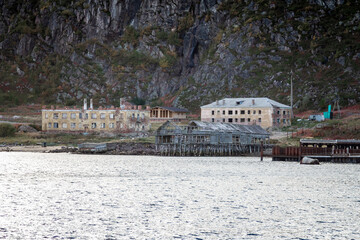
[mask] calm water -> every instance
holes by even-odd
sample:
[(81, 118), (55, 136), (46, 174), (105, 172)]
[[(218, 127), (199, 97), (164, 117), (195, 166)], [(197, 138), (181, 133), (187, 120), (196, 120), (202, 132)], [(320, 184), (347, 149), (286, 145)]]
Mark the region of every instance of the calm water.
[(293, 163), (272, 162), (268, 159), (261, 163), (258, 158), (206, 158), (183, 158), (140, 156), (103, 156), (60, 154), (10, 153), (2, 152), (0, 158), (0, 239), (171, 239), (356, 239), (360, 239), (360, 165), (346, 164), (323, 164), (319, 166), (310, 166)]

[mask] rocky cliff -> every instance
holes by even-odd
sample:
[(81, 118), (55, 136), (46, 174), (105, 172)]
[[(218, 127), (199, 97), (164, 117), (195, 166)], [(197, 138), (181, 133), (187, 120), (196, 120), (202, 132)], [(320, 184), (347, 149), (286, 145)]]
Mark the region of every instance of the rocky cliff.
[(85, 96), (94, 98), (95, 102), (103, 105), (118, 104), (118, 99), (123, 96), (132, 97), (136, 103), (145, 102), (153, 104), (171, 104), (197, 110), (199, 105), (208, 103), (222, 97), (247, 97), (266, 96), (289, 105), (290, 77), (294, 79), (295, 103), (296, 108), (322, 108), (336, 100), (342, 105), (354, 104), (360, 100), (360, 10), (360, 1), (332, 0), (288, 0), (284, 1), (264, 0), (80, 0), (31, 0), (27, 1), (9, 0), (0, 0), (1, 15), (0, 20), (0, 101), (4, 104), (18, 104), (26, 102), (58, 103), (73, 105)]

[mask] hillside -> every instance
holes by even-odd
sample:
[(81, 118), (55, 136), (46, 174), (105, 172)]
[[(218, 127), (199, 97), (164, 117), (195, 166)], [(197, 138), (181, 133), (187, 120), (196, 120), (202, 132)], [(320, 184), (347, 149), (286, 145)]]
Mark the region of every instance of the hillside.
[(312, 0), (305, 1), (293, 0), (282, 1), (256, 0), (183, 0), (179, 1), (147, 0), (122, 1), (116, 0), (57, 0), (53, 1), (41, 0), (22, 1), (14, 0), (0, 1), (0, 60), (0, 103), (6, 107), (27, 103), (49, 104), (54, 103), (68, 105), (80, 104), (80, 100), (85, 97), (94, 97), (95, 104), (118, 105), (118, 99), (124, 96), (133, 98), (137, 102), (145, 101), (150, 104), (170, 104), (198, 111), (198, 106), (223, 97), (247, 97), (266, 96), (289, 105), (291, 71), (294, 81), (294, 102), (297, 109), (325, 109), (328, 104), (340, 99), (340, 106), (356, 105), (360, 99), (360, 0)]

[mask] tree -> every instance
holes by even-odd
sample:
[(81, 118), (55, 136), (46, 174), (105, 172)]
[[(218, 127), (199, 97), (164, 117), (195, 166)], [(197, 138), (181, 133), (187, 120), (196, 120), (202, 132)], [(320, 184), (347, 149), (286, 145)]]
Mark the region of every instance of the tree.
[(10, 124), (6, 123), (1, 123), (0, 126), (0, 137), (10, 137), (15, 135), (15, 132), (16, 130), (14, 126)]

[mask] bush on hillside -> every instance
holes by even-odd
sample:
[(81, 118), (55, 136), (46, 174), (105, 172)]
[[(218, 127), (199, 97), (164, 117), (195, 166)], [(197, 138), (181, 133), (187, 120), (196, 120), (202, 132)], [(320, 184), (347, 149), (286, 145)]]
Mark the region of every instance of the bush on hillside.
[(0, 126), (0, 137), (10, 137), (15, 135), (15, 132), (16, 130), (14, 126), (10, 124), (5, 123), (1, 123)]

